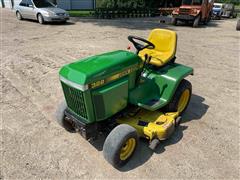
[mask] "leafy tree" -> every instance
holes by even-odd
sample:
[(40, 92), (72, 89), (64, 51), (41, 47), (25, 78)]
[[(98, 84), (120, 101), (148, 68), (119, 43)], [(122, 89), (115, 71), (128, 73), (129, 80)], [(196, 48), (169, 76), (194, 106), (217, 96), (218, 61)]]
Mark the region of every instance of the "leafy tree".
[(240, 0), (215, 0), (215, 2), (224, 3), (231, 3), (236, 5), (240, 5)]

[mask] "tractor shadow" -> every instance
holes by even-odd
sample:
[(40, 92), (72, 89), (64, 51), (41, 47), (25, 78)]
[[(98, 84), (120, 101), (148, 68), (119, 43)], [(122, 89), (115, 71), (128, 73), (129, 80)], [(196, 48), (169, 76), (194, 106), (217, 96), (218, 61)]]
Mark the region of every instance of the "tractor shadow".
[[(133, 156), (126, 165), (119, 169), (118, 170), (122, 172), (126, 172), (134, 169), (142, 165), (148, 161), (154, 153), (159, 154), (159, 155), (165, 151), (165, 147), (173, 145), (177, 143), (183, 138), (184, 132), (186, 129), (187, 131), (188, 126), (184, 125), (184, 124), (193, 120), (200, 120), (206, 113), (209, 107), (208, 105), (204, 104), (204, 98), (200, 96), (193, 94), (190, 102), (188, 108), (182, 117), (182, 121), (179, 127), (177, 127), (175, 131), (168, 140), (162, 141), (161, 142), (154, 152), (147, 146), (149, 145), (147, 140), (142, 138), (140, 139), (139, 144)], [(91, 142), (91, 143), (97, 150), (102, 151), (104, 142), (106, 137), (106, 135), (102, 135), (98, 140)]]

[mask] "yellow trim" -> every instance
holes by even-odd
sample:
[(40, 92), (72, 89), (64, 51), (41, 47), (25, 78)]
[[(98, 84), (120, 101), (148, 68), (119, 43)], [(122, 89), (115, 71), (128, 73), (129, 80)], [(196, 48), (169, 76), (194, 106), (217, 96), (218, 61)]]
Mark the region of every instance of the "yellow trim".
[(122, 124), (127, 124), (133, 127), (137, 130), (139, 136), (142, 137), (146, 138), (151, 141), (152, 139), (157, 138), (160, 140), (162, 140), (166, 139), (170, 136), (173, 131), (175, 127), (175, 119), (179, 116), (179, 112), (170, 112), (165, 114), (161, 112), (157, 111), (149, 111), (144, 109), (140, 109), (138, 113), (134, 116), (130, 113), (127, 115), (118, 119), (117, 118), (117, 123)]
[(187, 90), (183, 90), (185, 91), (182, 93), (178, 103), (177, 111), (180, 112), (182, 112), (186, 107), (190, 97), (190, 93), (189, 89), (185, 89)]
[(136, 140), (133, 138), (129, 138), (131, 139), (128, 139), (121, 149), (120, 155), (120, 159), (123, 161), (129, 158), (132, 154), (136, 146)]

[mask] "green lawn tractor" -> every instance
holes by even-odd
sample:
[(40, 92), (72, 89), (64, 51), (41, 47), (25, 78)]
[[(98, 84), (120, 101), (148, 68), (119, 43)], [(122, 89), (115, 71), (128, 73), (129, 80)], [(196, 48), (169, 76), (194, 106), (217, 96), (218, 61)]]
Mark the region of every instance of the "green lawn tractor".
[(177, 43), (177, 36), (175, 32), (163, 29), (154, 29), (150, 34), (148, 40), (134, 36), (127, 37), (133, 44), (136, 49), (136, 53), (120, 50), (90, 57), (69, 64), (62, 67), (60, 71), (60, 79), (65, 99), (59, 106), (57, 113), (57, 117), (58, 123), (68, 131), (73, 132), (78, 132), (87, 140), (93, 140), (97, 138), (99, 134), (105, 133), (108, 134), (103, 146), (103, 154), (105, 159), (116, 168), (119, 168), (127, 162), (133, 154), (137, 146), (140, 137), (147, 139), (149, 142), (149, 147), (154, 150), (161, 140), (167, 139), (174, 131), (181, 119), (181, 115), (187, 107), (192, 93), (192, 84), (183, 78), (193, 74), (193, 68), (175, 63), (175, 58)]

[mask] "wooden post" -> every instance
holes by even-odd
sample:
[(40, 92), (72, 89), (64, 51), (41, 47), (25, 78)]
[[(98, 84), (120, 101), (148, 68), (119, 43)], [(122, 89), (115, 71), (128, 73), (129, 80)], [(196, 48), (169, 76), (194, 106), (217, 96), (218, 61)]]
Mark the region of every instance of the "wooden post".
[(3, 8), (5, 8), (5, 5), (4, 0), (1, 0), (2, 9)]
[(10, 0), (11, 4), (11, 7), (13, 10), (14, 6), (14, 0)]

